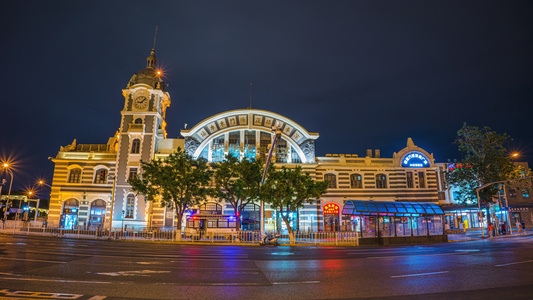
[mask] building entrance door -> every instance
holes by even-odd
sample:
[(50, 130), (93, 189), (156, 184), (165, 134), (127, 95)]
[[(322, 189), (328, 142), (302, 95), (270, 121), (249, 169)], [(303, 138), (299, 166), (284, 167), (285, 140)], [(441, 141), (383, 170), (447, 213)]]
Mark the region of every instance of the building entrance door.
[(64, 202), (60, 225), (63, 229), (67, 230), (74, 229), (77, 227), (78, 217), (79, 201), (75, 199), (70, 199)]
[(335, 232), (340, 230), (340, 219), (339, 214), (340, 210), (339, 206), (335, 203), (328, 203), (323, 206), (324, 219), (324, 228), (326, 232)]

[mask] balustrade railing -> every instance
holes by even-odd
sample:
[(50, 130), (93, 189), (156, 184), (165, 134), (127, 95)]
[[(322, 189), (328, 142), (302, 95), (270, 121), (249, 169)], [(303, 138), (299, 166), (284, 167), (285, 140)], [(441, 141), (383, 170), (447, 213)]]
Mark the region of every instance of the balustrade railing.
[[(0, 225), (0, 233), (36, 235), (63, 238), (94, 239), (100, 239), (165, 242), (205, 243), (230, 244), (235, 243), (254, 244), (258, 244), (262, 239), (259, 231), (221, 232), (201, 232), (193, 233), (181, 232), (181, 237), (176, 229), (166, 228), (130, 228), (126, 229), (114, 228), (110, 231), (107, 229), (89, 228), (89, 229), (79, 227), (71, 229), (49, 227), (40, 222), (7, 221)], [(298, 244), (317, 245), (358, 245), (359, 239), (358, 232), (328, 232), (294, 231), (294, 243)], [(277, 236), (279, 244), (290, 244), (290, 238), (288, 233), (265, 232), (270, 238)]]

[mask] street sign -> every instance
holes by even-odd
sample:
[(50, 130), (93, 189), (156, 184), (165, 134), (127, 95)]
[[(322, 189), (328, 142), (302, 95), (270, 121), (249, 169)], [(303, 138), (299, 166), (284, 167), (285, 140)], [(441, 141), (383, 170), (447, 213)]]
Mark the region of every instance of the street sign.
[(18, 209), (16, 208), (10, 208), (9, 211), (11, 213), (16, 213)]

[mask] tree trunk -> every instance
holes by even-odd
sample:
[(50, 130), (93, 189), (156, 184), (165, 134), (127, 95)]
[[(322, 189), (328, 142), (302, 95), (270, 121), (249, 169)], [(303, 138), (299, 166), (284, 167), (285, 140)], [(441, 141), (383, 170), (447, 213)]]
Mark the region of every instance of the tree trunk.
[(289, 233), (289, 238), (290, 244), (294, 244), (295, 242), (294, 233), (289, 221), (288, 217), (286, 217), (282, 215), (282, 218), (286, 225)]
[(177, 217), (177, 224), (176, 237), (176, 241), (181, 241), (182, 234), (182, 225), (183, 213), (178, 210), (180, 209), (176, 209)]
[(240, 216), (241, 217), (239, 212), (236, 205), (234, 208), (234, 213), (236, 221), (236, 231), (239, 232), (241, 227), (241, 220)]

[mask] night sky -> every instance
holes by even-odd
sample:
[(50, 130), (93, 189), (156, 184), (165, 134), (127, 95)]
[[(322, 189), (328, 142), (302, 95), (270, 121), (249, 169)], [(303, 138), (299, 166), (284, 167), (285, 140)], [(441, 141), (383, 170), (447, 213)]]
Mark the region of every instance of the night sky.
[[(134, 73), (144, 68), (153, 45), (155, 26), (159, 24), (156, 51), (159, 66), (164, 68), (172, 103), (167, 113), (169, 138), (177, 138), (185, 122), (191, 127), (204, 119), (221, 112), (249, 107), (250, 86), (253, 82), (253, 108), (272, 111), (292, 119), (311, 132), (318, 132), (317, 155), (323, 157), (327, 153), (346, 153), (364, 155), (366, 149), (380, 149), (382, 157), (390, 157), (405, 146), (408, 137), (412, 137), (415, 144), (434, 154), (437, 163), (460, 157), (453, 138), (464, 122), (508, 133), (514, 139), (508, 146), (509, 150), (522, 152), (522, 160), (532, 162), (533, 30), (533, 4), (529, 1), (218, 1), (11, 1), (3, 3), (0, 16), (2, 70), (1, 75), (0, 155), (16, 162), (14, 189), (30, 187), (37, 177), (46, 177), (51, 184), (54, 164), (47, 158), (56, 156), (60, 146), (69, 145), (75, 138), (79, 144), (104, 144), (118, 130), (124, 101), (121, 91)], [(48, 198), (47, 191), (42, 191), (41, 197)]]

